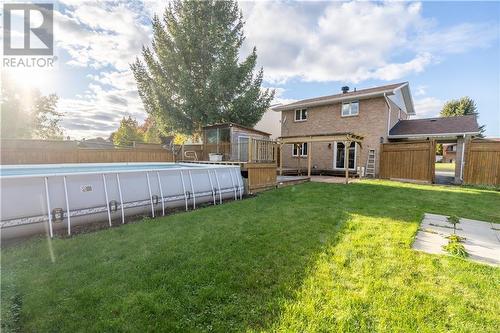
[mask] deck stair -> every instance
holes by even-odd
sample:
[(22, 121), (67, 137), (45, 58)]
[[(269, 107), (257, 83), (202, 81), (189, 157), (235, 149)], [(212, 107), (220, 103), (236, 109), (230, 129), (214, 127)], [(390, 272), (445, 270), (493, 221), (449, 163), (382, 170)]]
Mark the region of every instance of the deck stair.
[(376, 178), (375, 177), (375, 172), (376, 158), (375, 151), (374, 149), (370, 149), (368, 153), (368, 157), (366, 165), (366, 177)]

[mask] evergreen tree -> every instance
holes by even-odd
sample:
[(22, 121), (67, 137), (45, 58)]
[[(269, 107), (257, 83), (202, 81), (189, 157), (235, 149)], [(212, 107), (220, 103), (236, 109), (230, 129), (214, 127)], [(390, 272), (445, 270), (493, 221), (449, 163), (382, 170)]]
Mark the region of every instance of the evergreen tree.
[(173, 132), (187, 134), (198, 134), (202, 126), (214, 123), (233, 122), (248, 126), (255, 125), (269, 106), (275, 91), (262, 90), (263, 68), (254, 74), (257, 59), (256, 48), (240, 63), (239, 58), (239, 51), (244, 40), (242, 15), (235, 1), (186, 1), (174, 0), (165, 11), (162, 20), (156, 14), (152, 20), (153, 32), (152, 48), (143, 47), (142, 60), (138, 59), (131, 65), (144, 106), (149, 115), (153, 117), (162, 133)]
[[(443, 107), (440, 113), (440, 117), (450, 117), (468, 115), (478, 115), (477, 107), (474, 100), (466, 96), (459, 99), (454, 99), (446, 102)], [(485, 130), (485, 124), (478, 127), (480, 131), (480, 136), (482, 137)]]

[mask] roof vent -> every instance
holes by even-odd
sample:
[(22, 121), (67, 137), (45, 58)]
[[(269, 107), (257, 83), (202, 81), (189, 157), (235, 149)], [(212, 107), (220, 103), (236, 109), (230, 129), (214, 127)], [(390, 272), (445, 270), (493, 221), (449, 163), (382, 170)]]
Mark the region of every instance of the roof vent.
[(347, 86), (343, 86), (341, 89), (344, 94), (349, 92), (349, 87)]

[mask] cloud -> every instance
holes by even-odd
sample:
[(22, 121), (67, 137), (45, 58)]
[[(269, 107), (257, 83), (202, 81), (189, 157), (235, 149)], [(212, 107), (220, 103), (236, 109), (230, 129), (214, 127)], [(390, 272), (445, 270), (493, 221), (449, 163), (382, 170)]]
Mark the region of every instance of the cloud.
[(280, 104), (287, 104), (292, 103), (296, 101), (296, 99), (292, 99), (283, 97), (284, 92), (285, 94), (286, 89), (279, 87), (265, 87), (271, 89), (274, 89), (275, 91), (275, 95), (273, 100), (271, 104), (273, 105)]
[[(435, 21), (423, 17), (421, 3), (388, 2), (261, 2), (240, 2), (244, 17), (246, 38), (241, 54), (242, 58), (249, 54), (253, 46), (257, 46), (258, 65), (264, 67), (265, 84), (271, 86), (292, 81), (321, 82), (338, 81), (355, 83), (372, 79), (391, 81), (401, 79), (411, 74), (423, 72), (430, 66), (451, 54), (487, 47), (498, 37), (498, 30), (489, 22), (459, 24), (442, 28)], [(69, 136), (76, 137), (106, 136), (118, 126), (118, 122), (123, 116), (130, 115), (142, 121), (146, 115), (129, 65), (140, 53), (143, 45), (149, 45), (151, 41), (151, 30), (150, 19), (155, 12), (161, 14), (168, 2), (159, 0), (147, 0), (143, 2), (83, 2), (76, 0), (62, 0), (55, 13), (55, 35), (57, 48), (69, 54), (69, 60), (60, 66), (76, 66), (87, 70), (86, 79), (90, 79), (91, 83), (74, 96), (60, 98), (59, 109), (65, 114), (64, 125)], [(415, 100), (418, 116), (437, 113), (443, 103), (431, 96)], [(284, 89), (278, 88), (274, 102), (288, 103), (294, 101), (283, 97)], [(424, 87), (421, 94), (415, 92), (415, 97), (426, 95)]]
[[(98, 136), (108, 136), (111, 131), (116, 129), (121, 118), (126, 115), (130, 115), (142, 121), (146, 115), (141, 101), (138, 95), (136, 85), (129, 64), (140, 54), (142, 46), (150, 43), (151, 29), (148, 16), (151, 8), (163, 8), (161, 2), (146, 2), (152, 6), (145, 9), (146, 4), (136, 3), (91, 3), (65, 0), (62, 8), (55, 12), (56, 32), (55, 30), (56, 46), (69, 54), (70, 60), (62, 66), (74, 66), (86, 68), (90, 71), (86, 76), (91, 81), (86, 91), (71, 98), (60, 98), (59, 108), (64, 114), (63, 125), (68, 135), (75, 138)], [(91, 74), (94, 69), (99, 74)]]
[(424, 96), (426, 94), (427, 90), (427, 86), (423, 85), (420, 85), (416, 87), (413, 92), (414, 96)]
[(324, 82), (329, 81), (358, 82), (371, 79), (386, 80), (394, 80), (403, 78), (408, 75), (421, 72), (447, 54), (466, 51), (478, 47), (488, 47), (498, 34), (494, 25), (484, 23), (476, 24), (468, 23), (440, 30), (432, 20), (422, 17), (422, 3), (390, 2), (386, 3), (364, 2), (335, 2), (331, 3), (289, 2), (244, 2), (242, 8), (246, 23), (245, 30), (247, 37), (245, 44), (246, 55), (255, 44), (257, 48), (259, 65), (264, 66), (265, 78), (268, 82), (284, 83), (293, 79)]
[(423, 97), (425, 98), (415, 99), (414, 104), (416, 112), (416, 118), (421, 118), (438, 117), (443, 105), (444, 105), (444, 101), (434, 97)]
[(419, 35), (414, 44), (416, 50), (421, 51), (432, 52), (444, 54), (449, 54), (462, 53), (474, 49), (480, 48), (482, 49), (488, 47), (493, 40), (498, 40), (499, 34), (498, 26), (492, 23), (479, 23), (475, 24), (469, 23), (464, 23), (441, 30), (427, 31)]

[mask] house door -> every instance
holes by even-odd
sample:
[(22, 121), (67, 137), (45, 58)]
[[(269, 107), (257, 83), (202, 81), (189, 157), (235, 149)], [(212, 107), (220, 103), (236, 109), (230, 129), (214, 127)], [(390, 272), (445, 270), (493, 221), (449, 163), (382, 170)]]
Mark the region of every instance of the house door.
[[(334, 161), (333, 168), (336, 170), (345, 170), (345, 146), (343, 142), (334, 142)], [(357, 151), (355, 142), (351, 142), (348, 153), (348, 166), (349, 170), (355, 170), (356, 166), (356, 157)]]
[(238, 161), (248, 161), (248, 149), (249, 137), (243, 136), (239, 136), (238, 139)]

